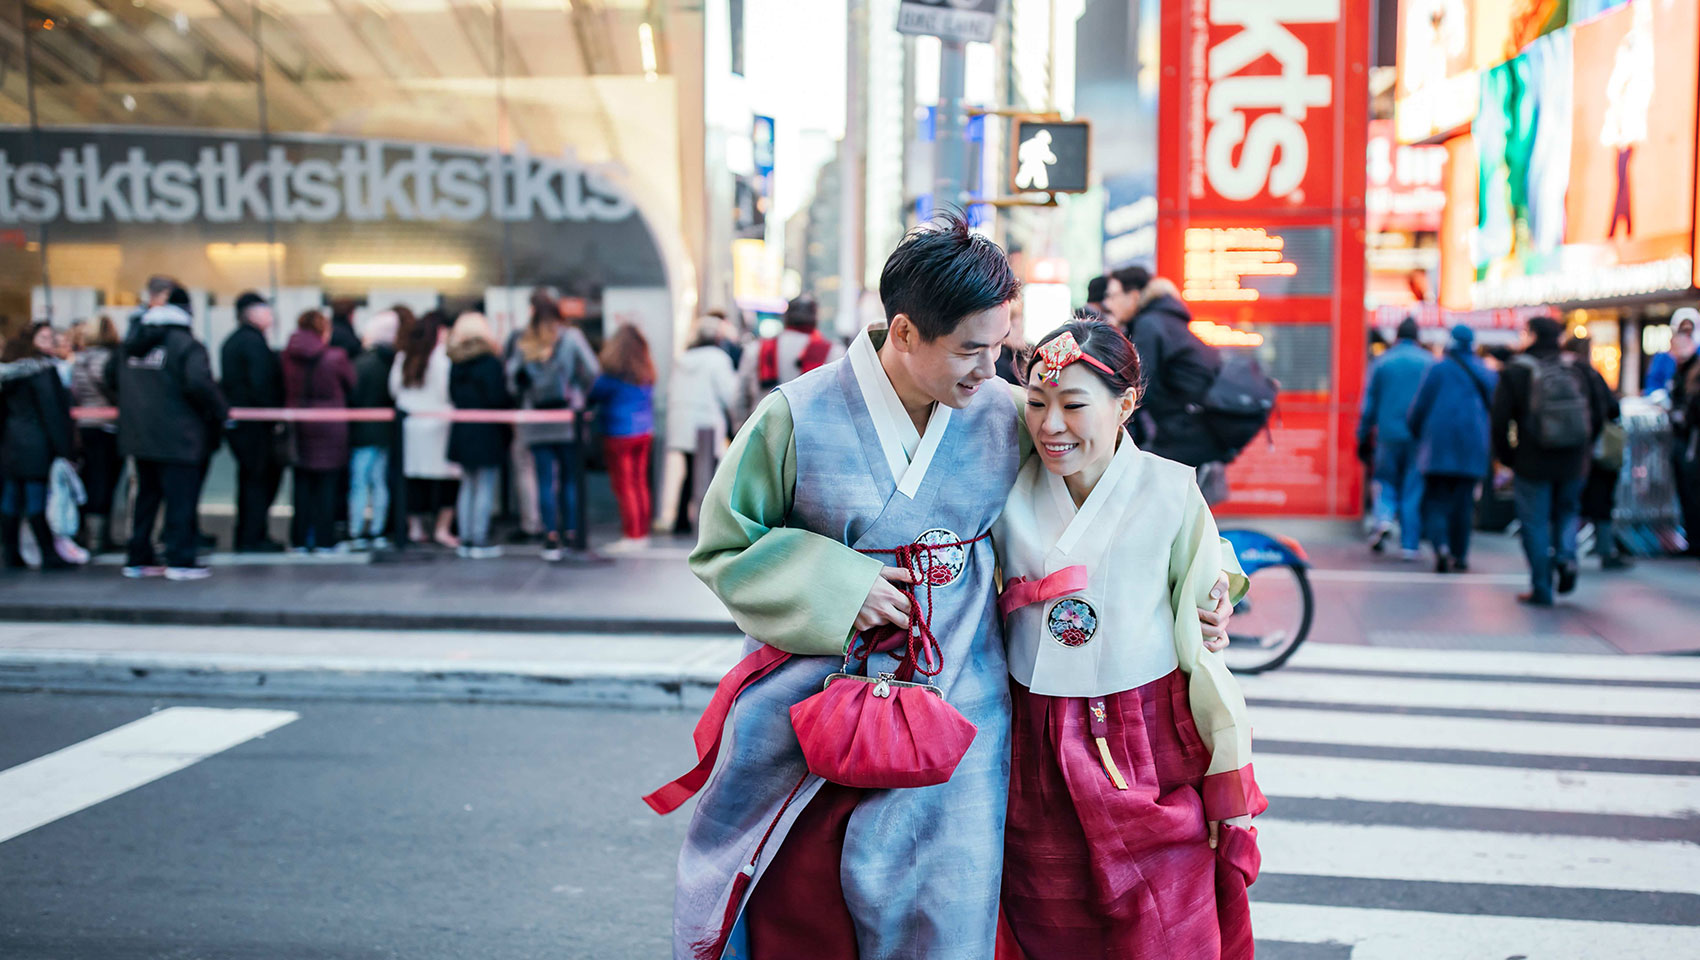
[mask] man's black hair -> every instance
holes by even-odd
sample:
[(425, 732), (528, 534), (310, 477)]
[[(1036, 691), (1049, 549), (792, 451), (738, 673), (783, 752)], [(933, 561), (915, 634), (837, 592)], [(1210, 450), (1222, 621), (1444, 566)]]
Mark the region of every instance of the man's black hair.
[(1086, 292), (1086, 302), (1092, 304), (1101, 304), (1107, 294), (1107, 287), (1109, 276), (1100, 275), (1092, 278), (1088, 281)]
[(1407, 315), (1399, 324), (1397, 328), (1397, 339), (1415, 341), (1420, 339), (1420, 329), (1417, 321), (1414, 316)]
[(260, 294), (254, 291), (248, 291), (241, 294), (235, 302), (235, 313), (239, 322), (244, 321), (246, 310), (256, 305), (263, 305), (267, 302)]
[(933, 341), (951, 333), (965, 317), (1007, 304), (1018, 296), (1022, 286), (1011, 269), (1004, 253), (993, 241), (972, 232), (964, 219), (952, 213), (941, 214), (909, 231), (883, 267), (879, 290), (888, 320), (906, 314), (925, 340)]
[(787, 329), (807, 331), (815, 330), (818, 325), (818, 303), (814, 297), (806, 293), (789, 301), (784, 312), (782, 322)]
[(1563, 324), (1555, 318), (1548, 316), (1534, 316), (1528, 322), (1528, 329), (1537, 343), (1544, 345), (1557, 345), (1564, 331)]
[(191, 302), (189, 292), (184, 288), (180, 286), (174, 286), (169, 293), (167, 297), (167, 304), (181, 308), (185, 310), (189, 310), (191, 306)]
[(1139, 265), (1134, 265), (1114, 271), (1111, 275), (1120, 285), (1123, 291), (1129, 293), (1138, 293), (1143, 292), (1153, 276), (1148, 269)]

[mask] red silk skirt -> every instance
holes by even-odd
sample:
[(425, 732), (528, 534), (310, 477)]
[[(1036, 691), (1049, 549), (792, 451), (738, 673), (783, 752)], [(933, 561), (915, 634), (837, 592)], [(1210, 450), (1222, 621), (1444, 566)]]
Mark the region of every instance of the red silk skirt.
[(1210, 757), (1196, 729), (1188, 704), (1187, 677), (1179, 670), (1139, 688), (1106, 697), (1109, 748), (1129, 788), (1121, 791), (1110, 780), (1090, 732), (1086, 698), (1038, 696), (1012, 680), (1012, 764), (1002, 901), (1009, 936), (1028, 960), (1090, 957), (1111, 960), (1239, 960), (1252, 956), (1245, 887), (1223, 892), (1232, 902), (1218, 902), (1217, 857), (1209, 845), (1201, 792)]

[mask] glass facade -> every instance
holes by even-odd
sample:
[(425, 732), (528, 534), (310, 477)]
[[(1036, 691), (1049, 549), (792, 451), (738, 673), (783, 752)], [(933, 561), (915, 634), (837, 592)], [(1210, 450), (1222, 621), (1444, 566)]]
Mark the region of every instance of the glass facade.
[(540, 0), (296, 0), (279, 4), (240, 0), (67, 0), (1, 6), (9, 20), (0, 34), (0, 308), (11, 326), (47, 317), (62, 327), (104, 310), (123, 322), (150, 274), (171, 274), (192, 291), (201, 333), (214, 344), (233, 321), (229, 308), (240, 291), (254, 288), (278, 300), (280, 341), (300, 309), (347, 296), (380, 310), (396, 303), (454, 308), (483, 302), (500, 328), (511, 322), (512, 293), (544, 282), (585, 300), (593, 333), (608, 290), (641, 291), (627, 301), (649, 303), (673, 285), (663, 251), (676, 242), (682, 201), (676, 93), (666, 54), (667, 21), (649, 2)]

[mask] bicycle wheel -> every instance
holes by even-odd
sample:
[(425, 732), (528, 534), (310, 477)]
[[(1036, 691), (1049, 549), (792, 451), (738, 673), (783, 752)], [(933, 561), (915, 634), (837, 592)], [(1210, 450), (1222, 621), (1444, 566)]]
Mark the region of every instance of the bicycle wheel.
[(1266, 566), (1251, 575), (1249, 590), (1236, 608), (1230, 624), (1230, 644), (1222, 654), (1231, 671), (1241, 674), (1256, 674), (1279, 667), (1290, 658), (1307, 636), (1313, 618), (1313, 597), (1305, 567), (1299, 564)]

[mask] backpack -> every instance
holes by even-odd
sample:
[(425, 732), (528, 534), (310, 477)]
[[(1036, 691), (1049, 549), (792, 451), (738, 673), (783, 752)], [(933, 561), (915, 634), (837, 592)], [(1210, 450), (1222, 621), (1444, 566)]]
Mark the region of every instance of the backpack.
[[(763, 390), (771, 390), (780, 384), (778, 365), (778, 338), (776, 336), (762, 341), (759, 346), (758, 361), (758, 380)], [(819, 334), (818, 330), (810, 330), (809, 335), (810, 339), (799, 357), (799, 373), (806, 373), (824, 364), (830, 354), (831, 342)]]
[(1205, 428), (1214, 440), (1225, 462), (1231, 462), (1267, 425), (1275, 409), (1279, 383), (1265, 372), (1254, 356), (1241, 354), (1227, 356), (1220, 371), (1198, 405)]
[(1574, 370), (1571, 354), (1563, 354), (1551, 360), (1542, 360), (1523, 354), (1514, 361), (1531, 371), (1528, 423), (1532, 441), (1543, 448), (1559, 450), (1583, 448), (1588, 445), (1592, 434), (1588, 384)]

